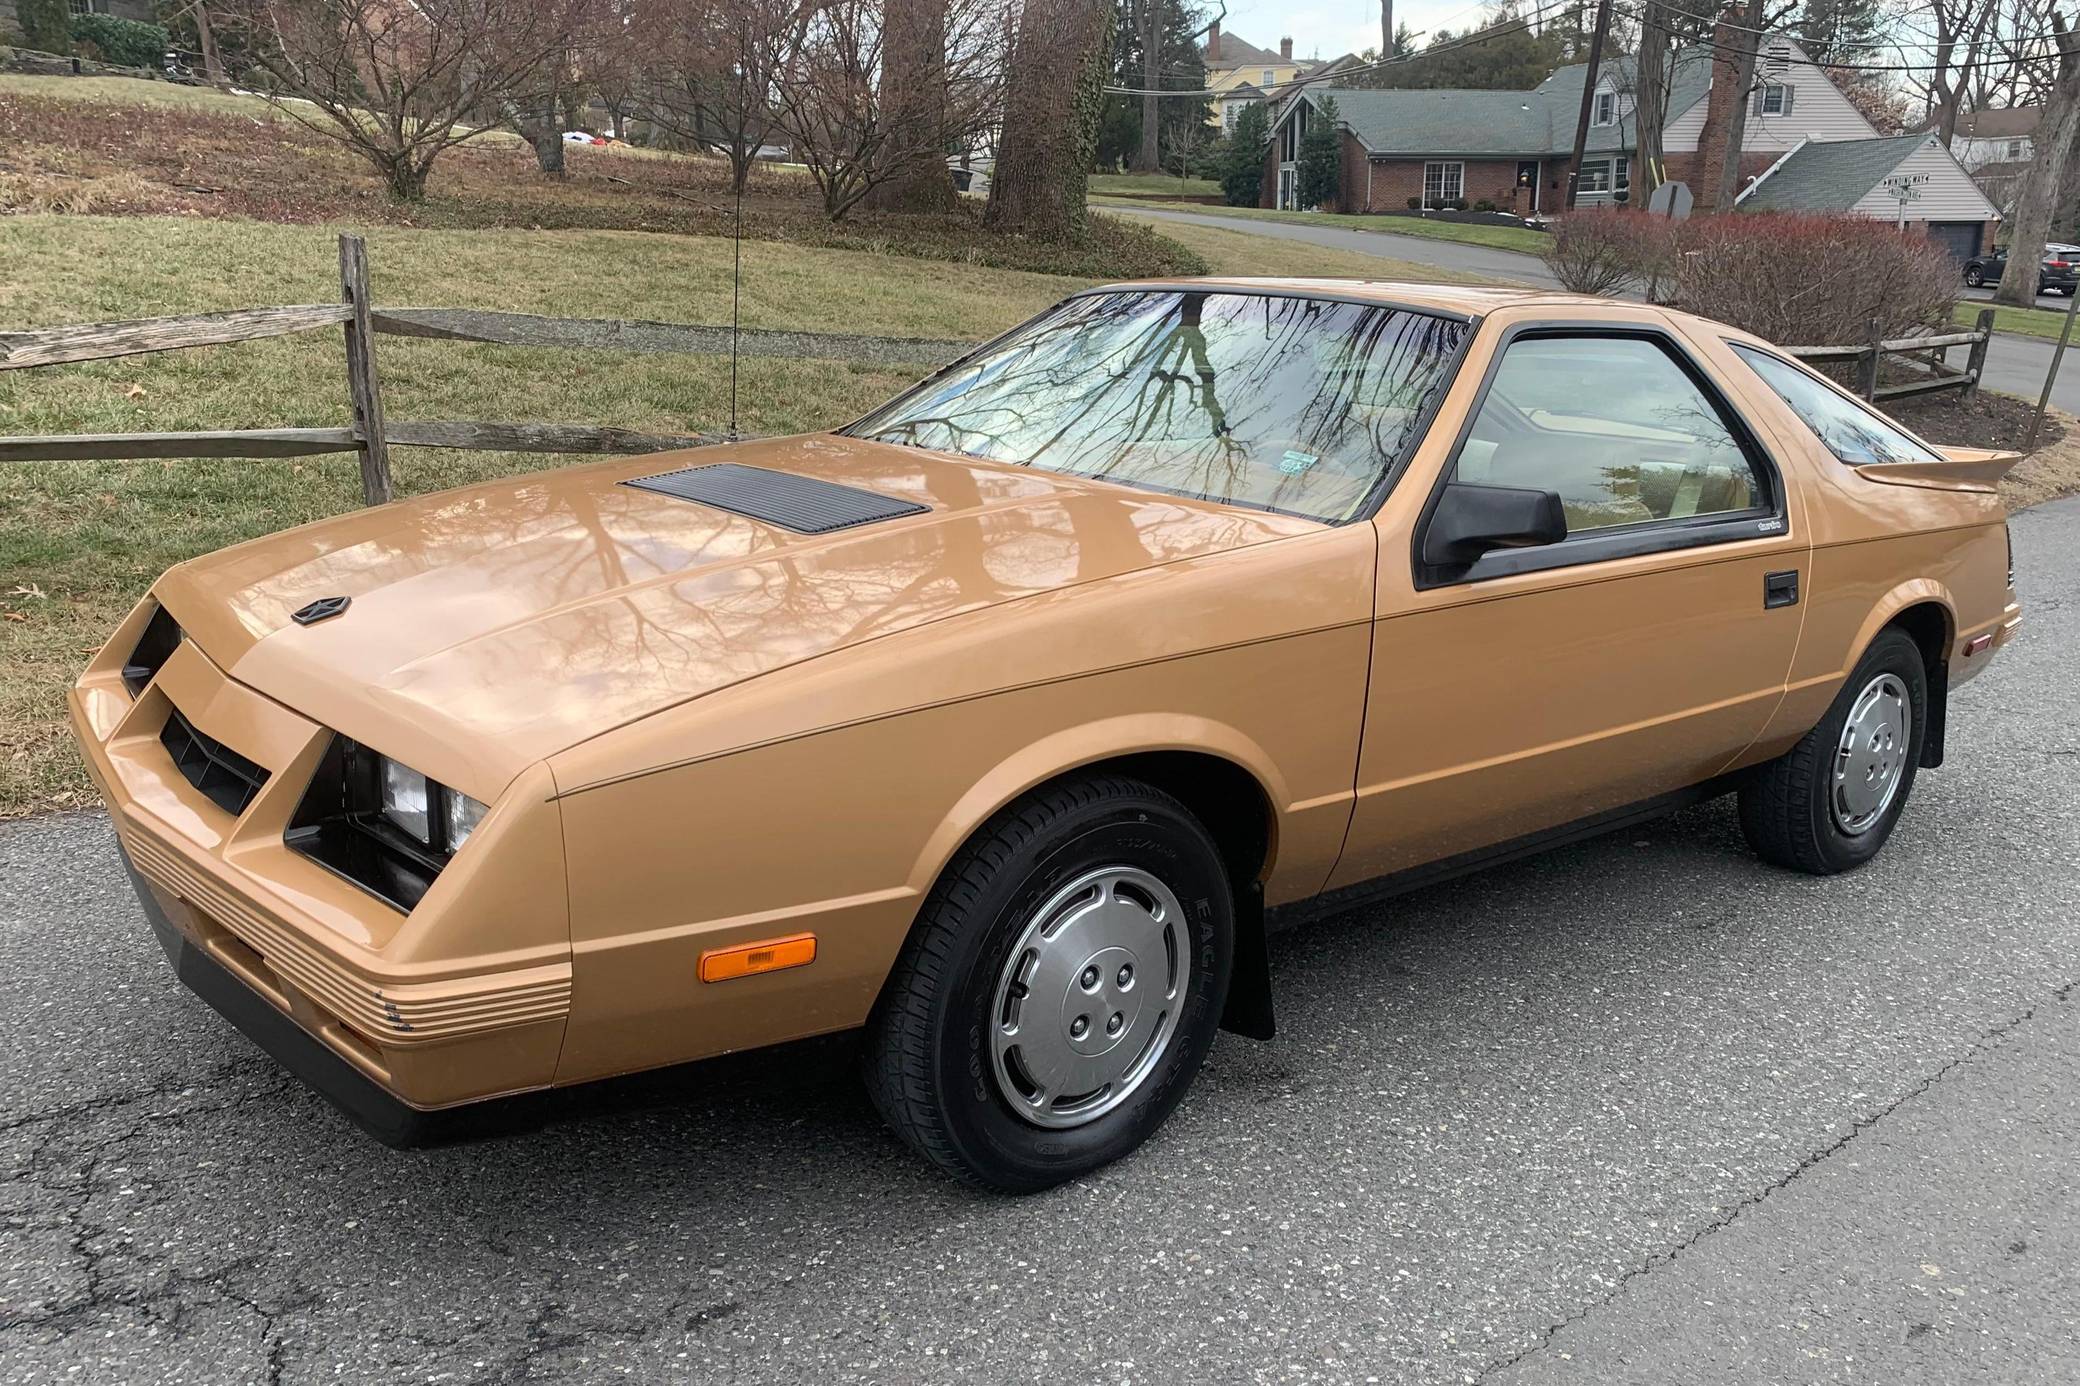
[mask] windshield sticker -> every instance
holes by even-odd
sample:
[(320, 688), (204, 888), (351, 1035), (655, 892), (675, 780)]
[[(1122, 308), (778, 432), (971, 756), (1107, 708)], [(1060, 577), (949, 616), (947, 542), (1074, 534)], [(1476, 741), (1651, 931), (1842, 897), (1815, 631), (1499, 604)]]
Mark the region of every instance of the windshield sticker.
[(1291, 476), (1303, 474), (1318, 461), (1317, 455), (1294, 450), (1286, 450), (1278, 467), (1282, 474)]

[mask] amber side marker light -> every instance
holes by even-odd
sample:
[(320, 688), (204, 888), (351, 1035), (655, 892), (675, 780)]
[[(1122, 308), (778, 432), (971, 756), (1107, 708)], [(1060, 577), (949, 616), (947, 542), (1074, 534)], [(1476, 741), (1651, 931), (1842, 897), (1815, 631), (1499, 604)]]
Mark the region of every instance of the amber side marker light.
[(816, 940), (814, 934), (803, 934), (724, 949), (704, 951), (699, 958), (698, 972), (701, 981), (712, 983), (762, 973), (802, 966), (813, 962), (816, 955)]

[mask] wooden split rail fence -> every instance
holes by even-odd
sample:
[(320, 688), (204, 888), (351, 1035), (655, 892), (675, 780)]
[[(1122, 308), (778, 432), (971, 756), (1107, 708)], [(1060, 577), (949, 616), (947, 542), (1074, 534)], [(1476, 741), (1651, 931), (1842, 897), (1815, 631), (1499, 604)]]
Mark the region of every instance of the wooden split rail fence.
[[(1857, 394), (1871, 402), (1954, 389), (1967, 399), (1980, 382), (1995, 320), (1993, 309), (1980, 310), (1973, 330), (1901, 339), (1880, 339), (1874, 329), (1868, 342), (1853, 346), (1801, 346), (1784, 348), (1787, 353), (1809, 364), (1855, 363)], [(1881, 384), (1881, 365), (1888, 356), (1900, 358), (1895, 364), (1904, 368), (1912, 378)], [(1950, 369), (1945, 359), (1950, 348), (1969, 346), (1966, 366), (1960, 371)]]
[[(568, 454), (631, 454), (722, 442), (716, 434), (669, 435), (606, 427), (544, 423), (386, 420), (375, 359), (374, 338), (382, 334), (518, 346), (637, 352), (724, 354), (734, 347), (748, 355), (829, 356), (926, 367), (941, 366), (973, 345), (958, 341), (793, 332), (625, 320), (579, 319), (451, 308), (379, 308), (370, 302), (368, 257), (362, 237), (340, 236), (341, 303), (279, 306), (197, 315), (0, 333), (0, 371), (79, 362), (288, 335), (337, 325), (343, 328), (352, 426), (245, 429), (189, 432), (0, 437), (0, 462), (208, 457), (271, 458), (352, 451), (359, 455), (365, 504), (386, 503), (392, 496), (390, 445)], [(1974, 330), (1904, 339), (1872, 339), (1861, 345), (1786, 347), (1788, 354), (1815, 364), (1856, 363), (1858, 393), (1871, 402), (1954, 388), (1968, 396), (1978, 385), (1995, 318), (1991, 309), (1980, 312)], [(1881, 384), (1881, 362), (1896, 357), (1914, 378)], [(1970, 346), (1964, 370), (1951, 370), (1943, 358), (1955, 346)]]
[[(641, 321), (563, 318), (452, 308), (379, 308), (370, 301), (367, 251), (361, 237), (343, 234), (340, 238), (341, 303), (279, 306), (196, 315), (0, 333), (0, 371), (91, 361), (294, 334), (336, 326), (343, 328), (352, 424), (347, 427), (298, 427), (157, 433), (0, 436), (0, 462), (212, 457), (272, 458), (342, 452), (358, 453), (365, 504), (385, 503), (393, 496), (389, 447), (404, 446), (570, 454), (630, 454), (723, 442), (717, 434), (671, 435), (617, 428), (546, 423), (387, 420), (375, 362), (374, 338), (391, 335), (519, 346), (648, 353), (725, 354), (733, 348), (731, 328)], [(971, 347), (967, 342), (747, 329), (733, 335), (744, 355), (825, 356), (925, 367), (941, 366)]]

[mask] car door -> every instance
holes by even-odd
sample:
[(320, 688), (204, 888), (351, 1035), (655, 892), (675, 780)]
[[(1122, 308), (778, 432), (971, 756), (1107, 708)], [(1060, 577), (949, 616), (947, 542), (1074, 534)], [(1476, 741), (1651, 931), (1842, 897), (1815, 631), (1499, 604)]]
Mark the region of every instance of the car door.
[[(1373, 654), (1352, 827), (1331, 888), (1473, 852), (1669, 794), (1718, 775), (1754, 742), (1782, 697), (1802, 618), (1796, 597), (1808, 550), (1798, 506), (1762, 441), (1661, 314), (1615, 308), (1598, 320), (1560, 326), (1516, 310), (1489, 318), (1453, 396), (1478, 383), (1455, 433), (1429, 442), (1376, 520), (1381, 546)], [(1423, 562), (1425, 530), (1448, 483), (1557, 491), (1569, 522), (1564, 542), (1496, 549), (1458, 567)]]

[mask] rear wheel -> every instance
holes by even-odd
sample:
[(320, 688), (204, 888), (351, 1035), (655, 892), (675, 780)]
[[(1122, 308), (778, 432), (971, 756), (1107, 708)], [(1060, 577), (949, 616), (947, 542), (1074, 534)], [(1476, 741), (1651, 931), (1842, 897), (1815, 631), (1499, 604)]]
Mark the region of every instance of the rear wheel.
[(1927, 672), (1920, 647), (1903, 630), (1887, 629), (1872, 643), (1825, 717), (1791, 751), (1761, 769), (1739, 792), (1740, 821), (1748, 842), (1766, 861), (1814, 874), (1832, 874), (1855, 868), (1875, 856), (1889, 836), (1911, 791), (1927, 726)]
[(1228, 984), (1234, 925), (1229, 883), (1213, 839), (1181, 803), (1152, 786), (1121, 777), (1093, 776), (1039, 790), (995, 816), (949, 865), (929, 898), (867, 1025), (865, 1068), (870, 1095), (888, 1123), (927, 1159), (967, 1182), (1006, 1192), (1036, 1192), (1128, 1154), (1159, 1127), (1195, 1077), (1216, 1031)]

